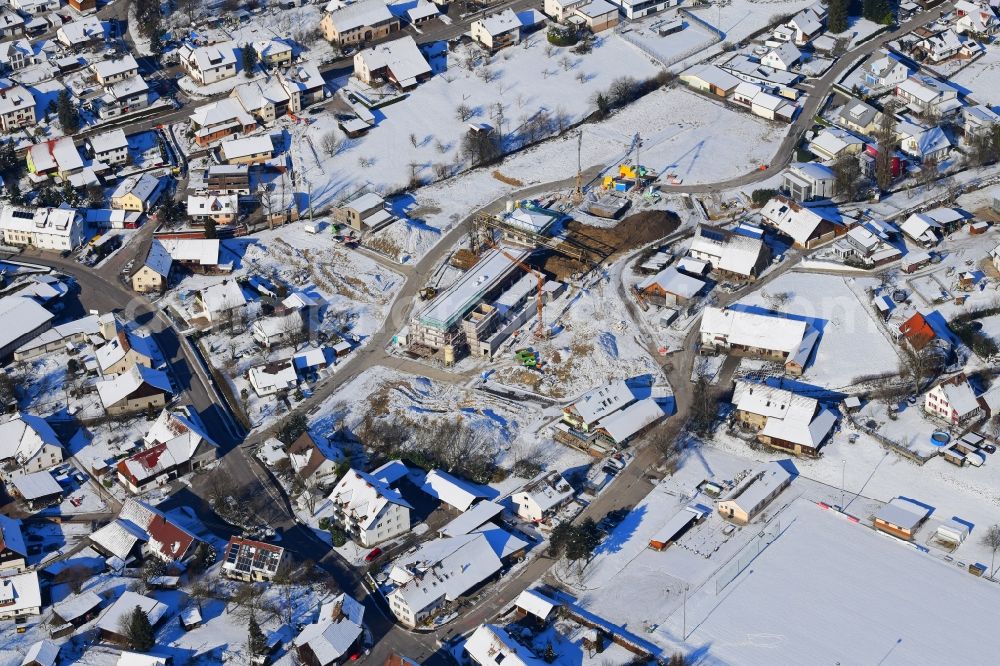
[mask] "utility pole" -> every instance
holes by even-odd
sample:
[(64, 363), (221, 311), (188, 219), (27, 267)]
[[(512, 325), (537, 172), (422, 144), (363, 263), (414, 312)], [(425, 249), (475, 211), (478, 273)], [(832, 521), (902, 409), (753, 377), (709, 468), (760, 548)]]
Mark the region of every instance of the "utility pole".
[(842, 459), (842, 489), (841, 510), (843, 511), (845, 503), (846, 469), (846, 459)]
[(573, 195), (573, 200), (577, 205), (583, 201), (582, 182), (582, 131), (578, 129), (577, 136), (577, 145), (578, 167), (576, 177), (575, 187)]
[(686, 583), (684, 587), (683, 608), (683, 627), (682, 640), (686, 641), (687, 636), (686, 627), (686, 604), (687, 594), (689, 586)]

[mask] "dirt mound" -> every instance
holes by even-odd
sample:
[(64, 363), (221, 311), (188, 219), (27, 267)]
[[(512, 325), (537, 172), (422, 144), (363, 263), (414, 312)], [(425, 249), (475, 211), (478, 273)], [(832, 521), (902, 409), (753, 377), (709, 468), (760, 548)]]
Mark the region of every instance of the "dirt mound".
[[(567, 239), (575, 246), (587, 248), (590, 255), (603, 261), (655, 241), (674, 232), (681, 225), (677, 215), (670, 211), (654, 210), (639, 212), (624, 218), (613, 227), (608, 228), (590, 226), (575, 220), (568, 221), (565, 225)], [(554, 254), (545, 261), (544, 269), (562, 280), (576, 272), (582, 272), (590, 268), (577, 260)]]

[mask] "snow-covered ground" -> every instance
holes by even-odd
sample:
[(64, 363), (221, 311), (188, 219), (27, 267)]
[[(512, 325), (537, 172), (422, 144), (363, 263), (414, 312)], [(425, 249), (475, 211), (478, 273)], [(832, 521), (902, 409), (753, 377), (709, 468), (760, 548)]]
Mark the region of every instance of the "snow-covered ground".
[(772, 309), (775, 295), (786, 294), (788, 301), (777, 309), (797, 319), (808, 321), (820, 331), (820, 339), (803, 377), (798, 382), (829, 389), (848, 387), (859, 377), (880, 371), (890, 371), (898, 368), (899, 358), (893, 344), (872, 317), (873, 310), (864, 291), (866, 286), (874, 285), (874, 280), (859, 278), (845, 278), (832, 275), (788, 272), (767, 285), (765, 289), (756, 291), (740, 300), (737, 305), (752, 308)]
[(1000, 45), (987, 45), (985, 54), (980, 58), (970, 63), (960, 71), (950, 77), (949, 82), (982, 104), (992, 105), (1000, 99), (996, 92), (1000, 86)]
[(808, 0), (775, 0), (769, 1), (747, 0), (731, 0), (727, 2), (716, 2), (703, 7), (691, 8), (692, 13), (725, 33), (725, 41), (732, 43), (738, 43), (760, 29), (776, 23), (778, 18), (785, 15), (790, 16), (813, 3)]

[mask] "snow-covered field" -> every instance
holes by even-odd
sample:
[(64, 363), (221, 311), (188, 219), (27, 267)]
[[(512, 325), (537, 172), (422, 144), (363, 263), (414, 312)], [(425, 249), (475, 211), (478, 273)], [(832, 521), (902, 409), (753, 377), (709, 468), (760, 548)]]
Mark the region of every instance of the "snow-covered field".
[(678, 18), (685, 19), (679, 14), (670, 12), (655, 15), (655, 18), (650, 18), (645, 21), (632, 23), (628, 32), (624, 33), (623, 39), (636, 44), (639, 48), (652, 55), (659, 61), (668, 65), (693, 54), (719, 41), (718, 35), (697, 22), (687, 21), (683, 30), (672, 34), (662, 36), (657, 33), (657, 28), (664, 22)]
[(1000, 99), (996, 92), (1000, 86), (1000, 46), (990, 45), (983, 56), (969, 64), (960, 71), (950, 77), (950, 82), (982, 104), (992, 105)]
[(779, 16), (791, 15), (812, 4), (811, 0), (778, 0), (766, 1), (744, 0), (731, 0), (727, 2), (715, 2), (707, 6), (690, 9), (695, 15), (724, 32), (726, 41), (736, 44), (763, 27), (774, 24)]
[(788, 272), (767, 285), (765, 289), (757, 291), (740, 300), (738, 305), (767, 309), (772, 307), (768, 298), (787, 293), (788, 301), (778, 309), (797, 319), (806, 320), (819, 329), (821, 334), (816, 351), (800, 382), (828, 389), (847, 387), (857, 378), (874, 372), (894, 370), (898, 367), (899, 360), (895, 349), (886, 334), (872, 318), (872, 311), (864, 291), (866, 285), (875, 281), (858, 278), (844, 278), (831, 275)]

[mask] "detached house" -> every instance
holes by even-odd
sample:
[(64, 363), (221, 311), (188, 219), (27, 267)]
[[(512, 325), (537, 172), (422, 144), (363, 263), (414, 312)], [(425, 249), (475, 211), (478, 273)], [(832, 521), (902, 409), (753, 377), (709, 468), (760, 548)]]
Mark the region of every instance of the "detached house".
[(293, 50), (292, 46), (284, 42), (273, 39), (266, 40), (255, 41), (250, 45), (242, 48), (251, 48), (256, 52), (259, 62), (268, 67), (281, 66), (287, 65), (291, 62), (293, 55)]
[(272, 141), (269, 135), (262, 135), (229, 140), (222, 143), (220, 152), (226, 163), (231, 165), (248, 164), (261, 164), (272, 157), (274, 149)]
[(143, 439), (146, 449), (119, 463), (117, 470), (119, 480), (131, 491), (137, 493), (206, 467), (218, 458), (218, 445), (209, 437), (203, 424), (191, 410), (174, 411), (163, 409)]
[(196, 82), (201, 85), (208, 85), (235, 76), (237, 72), (237, 61), (235, 46), (231, 41), (211, 45), (195, 47), (186, 44), (182, 45), (178, 51), (180, 62), (186, 73)]
[(316, 622), (305, 625), (293, 642), (300, 663), (311, 666), (336, 666), (357, 659), (362, 652), (364, 606), (345, 593), (341, 593), (337, 598), (322, 605)]
[(104, 26), (100, 20), (93, 16), (89, 16), (63, 25), (56, 32), (57, 39), (66, 47), (72, 49), (81, 49), (91, 47), (103, 43), (106, 34)]
[(647, 277), (636, 285), (636, 290), (642, 295), (643, 299), (660, 306), (679, 306), (687, 304), (699, 294), (707, 285), (704, 281), (680, 272), (675, 267), (669, 266), (654, 275)]
[(804, 202), (818, 198), (828, 198), (834, 196), (835, 174), (831, 168), (816, 162), (792, 162), (782, 176), (782, 186), (790, 195), (793, 200)]
[(139, 75), (139, 70), (137, 62), (132, 55), (127, 55), (119, 59), (109, 60), (103, 60), (91, 65), (91, 69), (95, 75), (100, 85), (105, 88), (113, 84)]
[(574, 495), (573, 489), (557, 471), (553, 470), (539, 476), (511, 495), (512, 502), (519, 517), (538, 523), (543, 521), (571, 499)]
[(390, 473), (395, 467), (390, 463), (368, 474), (359, 470), (351, 470), (342, 477), (329, 496), (332, 507), (331, 519), (340, 526), (363, 547), (369, 547), (409, 531), (411, 506), (391, 485), (400, 478)]
[(354, 3), (345, 5), (337, 2), (331, 2), (326, 8), (320, 26), (325, 39), (338, 45), (355, 44), (384, 38), (400, 29), (400, 21), (389, 10), (385, 3), (380, 0), (360, 0)]
[(118, 330), (118, 335), (97, 349), (95, 355), (101, 374), (106, 377), (121, 374), (138, 365), (152, 368), (157, 357), (156, 346), (151, 337), (147, 335), (139, 335), (132, 331)]
[(368, 85), (382, 81), (390, 82), (403, 90), (413, 89), (419, 83), (429, 79), (432, 71), (412, 36), (406, 37), (372, 47), (354, 55), (354, 76)]
[(195, 135), (195, 141), (200, 147), (205, 147), (231, 136), (247, 134), (255, 130), (257, 126), (255, 119), (245, 110), (237, 99), (227, 98), (198, 107), (192, 112), (190, 120), (191, 128)]
[(955, 31), (960, 34), (983, 35), (995, 35), (1000, 27), (1000, 22), (989, 3), (985, 2), (980, 3), (967, 0), (958, 0), (955, 4), (954, 8), (958, 17), (955, 23)]
[(847, 232), (846, 226), (825, 217), (819, 209), (808, 208), (786, 197), (779, 195), (772, 198), (761, 211), (762, 221), (792, 239), (795, 248), (810, 249)]
[(722, 517), (739, 525), (746, 525), (762, 512), (782, 491), (790, 485), (793, 477), (779, 462), (770, 462), (751, 475), (747, 477), (717, 503), (717, 510)]
[(365, 231), (378, 229), (388, 224), (396, 219), (388, 208), (384, 199), (376, 193), (370, 192), (350, 200), (334, 210), (332, 214), (335, 221), (347, 224), (356, 231)]
[(471, 30), (472, 38), (492, 52), (519, 43), (521, 37), (522, 23), (517, 14), (512, 9), (508, 8), (500, 12), (477, 20), (472, 23)]
[(187, 199), (187, 214), (194, 223), (203, 224), (207, 221), (213, 221), (219, 224), (230, 224), (236, 221), (239, 211), (239, 201), (237, 195), (189, 195)]
[(0, 425), (0, 476), (8, 481), (16, 474), (28, 474), (48, 469), (62, 463), (64, 459), (63, 448), (54, 430), (43, 418), (25, 413), (20, 413)]
[(150, 103), (150, 90), (148, 85), (142, 77), (134, 76), (114, 83), (107, 87), (107, 92), (97, 100), (97, 108), (99, 116), (104, 119), (112, 118), (142, 110), (148, 107)]
[(871, 61), (865, 66), (864, 71), (865, 82), (868, 87), (875, 89), (893, 87), (906, 80), (910, 74), (909, 68), (901, 62), (890, 55), (885, 55), (877, 59)]
[(925, 35), (914, 44), (912, 49), (918, 56), (922, 54), (928, 60), (934, 63), (940, 63), (958, 55), (963, 50), (963, 41), (953, 29), (947, 29), (942, 31)]
[(137, 413), (145, 410), (162, 408), (166, 404), (167, 398), (173, 391), (169, 380), (164, 372), (136, 365), (129, 371), (113, 378), (99, 381), (96, 386), (101, 402), (107, 414), (113, 416)]
[(960, 425), (975, 420), (983, 415), (983, 410), (964, 372), (959, 374), (940, 382), (925, 395), (924, 404), (924, 412), (942, 419), (952, 425)]
[(23, 537), (21, 529), (21, 521), (0, 515), (0, 575), (7, 575), (24, 571), (27, 565), (28, 552)]
[(204, 316), (209, 322), (216, 323), (228, 321), (234, 317), (237, 311), (243, 308), (247, 302), (240, 285), (234, 280), (225, 279), (220, 283), (200, 290), (195, 294), (196, 304), (199, 315)]
[(116, 166), (125, 165), (129, 158), (129, 150), (127, 138), (123, 130), (117, 129), (96, 135), (88, 139), (88, 144), (93, 160), (102, 162), (109, 166)]
[(798, 455), (816, 456), (836, 423), (836, 413), (821, 407), (816, 399), (794, 394), (790, 391), (761, 384), (737, 381), (732, 401), (736, 408), (734, 419), (744, 427), (757, 433), (755, 438), (765, 445)]
[(725, 278), (747, 281), (756, 279), (768, 264), (770, 260), (770, 250), (761, 237), (746, 235), (725, 229), (699, 226), (694, 235), (688, 253), (691, 257), (710, 263), (714, 272)]
[(942, 116), (947, 116), (958, 111), (962, 105), (958, 97), (958, 90), (950, 85), (930, 76), (919, 74), (909, 77), (895, 88), (895, 96), (916, 113), (930, 113)]
[(0, 132), (9, 133), (22, 128), (36, 125), (35, 100), (32, 94), (22, 86), (11, 83), (9, 80), (3, 79), (0, 83)]
[(285, 550), (281, 547), (266, 543), (232, 536), (227, 546), (224, 555), (221, 570), (223, 575), (229, 578), (250, 582), (273, 580), (280, 568)]
[(121, 511), (115, 520), (91, 534), (89, 538), (95, 549), (107, 557), (116, 557), (125, 562), (136, 557), (150, 555), (169, 563), (184, 561), (193, 554), (199, 541), (191, 534), (160, 511), (146, 503), (129, 497), (122, 505)]
[(111, 205), (112, 209), (149, 213), (157, 205), (165, 190), (165, 181), (147, 172), (137, 176), (130, 176), (120, 181), (111, 194)]
[(764, 66), (783, 71), (788, 71), (801, 60), (802, 54), (794, 44), (786, 42), (780, 46), (771, 50), (761, 58), (760, 63)]
[(805, 321), (738, 310), (707, 307), (703, 313), (700, 329), (702, 350), (706, 351), (783, 362), (787, 374), (801, 376), (819, 338), (819, 332)]

